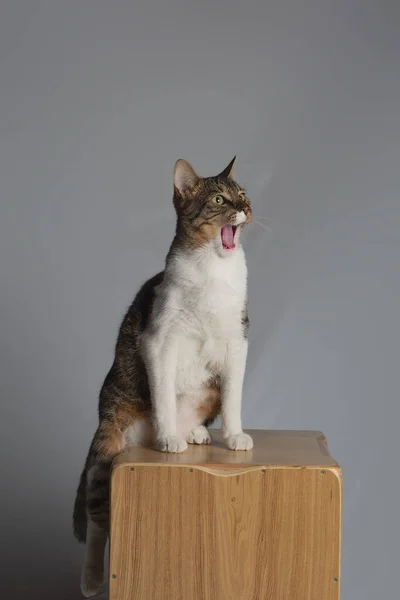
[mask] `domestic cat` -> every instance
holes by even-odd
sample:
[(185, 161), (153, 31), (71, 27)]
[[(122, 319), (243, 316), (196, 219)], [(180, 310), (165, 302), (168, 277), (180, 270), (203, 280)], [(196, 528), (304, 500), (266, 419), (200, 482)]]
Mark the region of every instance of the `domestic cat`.
[(227, 447), (232, 450), (250, 450), (253, 445), (251, 437), (242, 431), (241, 414), (241, 400), (247, 353), (247, 336), (249, 324), (247, 305), (247, 267), (240, 237), (243, 226), (251, 221), (251, 206), (246, 194), (233, 177), (234, 158), (219, 175), (205, 178), (199, 176), (188, 162), (179, 159), (175, 164), (173, 201), (177, 216), (176, 233), (166, 258), (165, 270), (144, 283), (123, 319), (116, 344), (114, 362), (104, 381), (99, 397), (99, 425), (94, 435), (78, 487), (73, 516), (74, 534), (79, 541), (86, 543), (81, 583), (82, 593), (87, 597), (97, 594), (103, 582), (104, 551), (108, 537), (110, 465), (114, 457), (128, 445), (151, 445), (165, 452), (183, 452), (189, 444), (209, 444), (211, 439), (207, 427), (221, 414), (222, 430)]

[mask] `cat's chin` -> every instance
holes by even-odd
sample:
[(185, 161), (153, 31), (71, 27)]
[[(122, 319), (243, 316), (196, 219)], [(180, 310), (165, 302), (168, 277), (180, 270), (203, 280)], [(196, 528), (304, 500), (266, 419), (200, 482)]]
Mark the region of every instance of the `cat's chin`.
[(240, 248), (239, 244), (234, 246), (234, 248), (227, 249), (222, 246), (222, 244), (217, 242), (215, 245), (215, 249), (217, 254), (222, 258), (227, 258), (232, 257), (237, 253)]
[(223, 247), (220, 247), (220, 255), (224, 257), (228, 257), (234, 255), (237, 250), (237, 249), (236, 245), (234, 248), (231, 248), (227, 249)]

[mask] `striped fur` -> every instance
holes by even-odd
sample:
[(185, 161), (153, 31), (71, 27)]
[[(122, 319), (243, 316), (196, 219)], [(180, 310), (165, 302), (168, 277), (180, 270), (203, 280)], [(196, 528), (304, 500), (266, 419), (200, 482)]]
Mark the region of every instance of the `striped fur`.
[[(228, 447), (232, 449), (249, 449), (252, 444), (250, 438), (242, 433), (240, 419), (241, 388), (247, 351), (247, 333), (248, 325), (246, 271), (244, 256), (240, 243), (240, 232), (244, 223), (251, 220), (250, 204), (244, 192), (231, 176), (232, 163), (217, 177), (200, 178), (186, 161), (178, 161), (175, 168), (174, 203), (177, 215), (176, 233), (167, 256), (165, 269), (144, 283), (122, 321), (115, 348), (114, 360), (101, 388), (98, 407), (99, 425), (94, 435), (78, 486), (73, 515), (73, 531), (78, 541), (86, 544), (81, 586), (83, 594), (87, 597), (97, 594), (103, 582), (104, 549), (107, 541), (109, 524), (109, 476), (112, 459), (128, 445), (154, 445), (164, 451), (183, 451), (187, 443), (209, 443), (210, 437), (206, 429), (221, 413)], [(176, 379), (171, 406), (175, 413), (171, 414), (166, 391), (157, 387), (158, 360), (169, 352), (167, 348), (161, 352), (158, 340), (163, 340), (165, 331), (169, 340), (176, 337)], [(239, 363), (230, 371), (238, 374), (228, 393), (221, 385), (221, 374), (231, 359), (225, 349), (231, 345), (238, 350), (231, 356)], [(227, 224), (234, 225), (236, 250), (226, 251), (221, 244), (221, 228)], [(196, 350), (193, 340), (200, 336), (212, 341), (215, 331), (219, 336), (209, 348)], [(204, 361), (193, 376), (185, 369), (191, 369), (197, 360)], [(223, 205), (215, 203), (215, 195), (223, 196)], [(186, 367), (185, 359), (190, 356), (194, 352), (193, 359)], [(188, 380), (199, 382), (192, 390)], [(181, 316), (178, 324), (174, 317), (175, 313)], [(233, 343), (229, 338), (231, 329)]]

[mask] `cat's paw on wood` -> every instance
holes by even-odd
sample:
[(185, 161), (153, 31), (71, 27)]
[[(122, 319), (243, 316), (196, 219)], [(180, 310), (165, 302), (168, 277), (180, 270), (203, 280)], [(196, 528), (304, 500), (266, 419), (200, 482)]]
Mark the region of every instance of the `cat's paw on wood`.
[(187, 443), (184, 439), (177, 436), (168, 436), (157, 439), (157, 449), (163, 452), (174, 453), (181, 453), (187, 449)]
[(230, 435), (226, 437), (225, 442), (227, 446), (230, 450), (242, 450), (247, 451), (253, 449), (253, 440), (249, 435), (245, 433), (240, 433), (242, 434)]
[(202, 425), (200, 425), (193, 428), (190, 432), (186, 439), (189, 444), (210, 444), (211, 440), (211, 436), (208, 431), (206, 427)]

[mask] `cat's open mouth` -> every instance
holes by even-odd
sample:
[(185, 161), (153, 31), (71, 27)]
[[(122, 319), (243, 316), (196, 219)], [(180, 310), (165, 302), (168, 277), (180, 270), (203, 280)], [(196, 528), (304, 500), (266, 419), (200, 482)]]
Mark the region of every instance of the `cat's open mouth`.
[(236, 231), (237, 227), (229, 224), (222, 227), (221, 232), (221, 237), (222, 245), (225, 250), (232, 250), (236, 248), (234, 241)]

